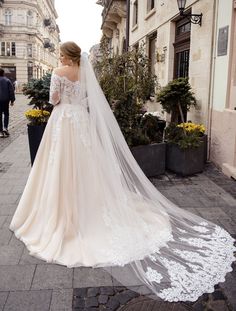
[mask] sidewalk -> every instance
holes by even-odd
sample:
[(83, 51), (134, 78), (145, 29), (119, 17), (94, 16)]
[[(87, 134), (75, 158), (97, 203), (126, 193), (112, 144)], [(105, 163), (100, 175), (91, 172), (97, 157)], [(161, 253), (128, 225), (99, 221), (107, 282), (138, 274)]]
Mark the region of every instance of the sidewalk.
[[(26, 121), (19, 112), (29, 108), (21, 104), (12, 116), (11, 138), (0, 139), (0, 311), (67, 311), (72, 310), (72, 302), (75, 310), (127, 310), (145, 311), (150, 310), (157, 311), (161, 310), (165, 311), (172, 310), (179, 311), (186, 310), (229, 311), (236, 310), (236, 271), (227, 275), (227, 281), (218, 287), (213, 294), (203, 296), (194, 304), (172, 304), (161, 302), (154, 302), (142, 297), (135, 298), (132, 292), (120, 287), (112, 277), (101, 269), (79, 268), (70, 269), (59, 265), (46, 263), (29, 255), (27, 250), (23, 243), (16, 239), (8, 227), (20, 198), (30, 170), (30, 161), (26, 131)], [(167, 174), (151, 180), (154, 184), (163, 194), (183, 208), (221, 225), (236, 237), (236, 182), (224, 176), (213, 165), (207, 165), (206, 171), (202, 174), (187, 178), (178, 178), (172, 174)], [(87, 305), (86, 309), (82, 305)]]

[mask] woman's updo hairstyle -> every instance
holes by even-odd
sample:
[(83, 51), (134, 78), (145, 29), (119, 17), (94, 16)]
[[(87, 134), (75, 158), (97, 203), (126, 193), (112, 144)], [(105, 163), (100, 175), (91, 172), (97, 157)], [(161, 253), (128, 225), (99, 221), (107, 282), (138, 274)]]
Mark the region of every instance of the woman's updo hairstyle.
[(60, 45), (60, 49), (62, 53), (72, 60), (72, 62), (77, 63), (79, 66), (80, 64), (81, 53), (81, 49), (75, 42), (71, 41), (69, 41)]

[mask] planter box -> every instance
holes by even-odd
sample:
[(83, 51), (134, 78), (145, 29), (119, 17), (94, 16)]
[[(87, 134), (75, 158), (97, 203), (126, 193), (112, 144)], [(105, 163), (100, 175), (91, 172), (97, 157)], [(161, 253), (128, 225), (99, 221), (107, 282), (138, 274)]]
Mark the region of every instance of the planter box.
[(207, 161), (208, 151), (208, 137), (205, 133), (202, 138), (202, 139), (204, 146), (204, 163), (208, 162)]
[(202, 172), (204, 168), (205, 156), (205, 145), (204, 140), (199, 147), (190, 149), (180, 149), (178, 145), (171, 143), (167, 143), (166, 160), (166, 168), (174, 172), (183, 176), (186, 176)]
[(28, 137), (30, 153), (31, 161), (31, 165), (33, 165), (34, 160), (39, 146), (46, 126), (46, 123), (42, 125), (29, 125), (28, 123)]
[(141, 168), (147, 177), (151, 177), (156, 176), (162, 174), (164, 174), (165, 170), (166, 147), (166, 143), (154, 143), (156, 144), (145, 145), (133, 147), (132, 146), (131, 151), (134, 157)]

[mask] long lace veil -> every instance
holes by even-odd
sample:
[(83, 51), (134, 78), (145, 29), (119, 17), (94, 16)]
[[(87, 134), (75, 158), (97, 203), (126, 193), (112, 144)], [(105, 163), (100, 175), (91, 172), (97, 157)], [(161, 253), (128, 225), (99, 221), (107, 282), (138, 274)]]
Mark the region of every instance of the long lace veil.
[[(152, 292), (157, 297), (170, 301), (195, 301), (202, 293), (214, 291), (214, 285), (225, 280), (226, 273), (232, 270), (231, 265), (234, 260), (233, 251), (235, 251), (233, 244), (234, 240), (224, 229), (178, 207), (161, 194), (146, 177), (134, 159), (128, 147), (107, 101), (99, 85), (87, 55), (83, 53), (81, 59), (81, 79), (80, 101), (87, 104), (89, 119), (89, 131), (92, 151), (96, 156), (96, 168), (102, 176), (106, 187), (102, 189), (105, 204), (101, 209), (107, 225), (111, 227), (116, 238), (111, 243), (111, 251), (113, 260), (107, 265), (100, 265), (125, 286), (142, 285)], [(137, 209), (140, 205), (144, 206), (147, 217), (151, 215), (153, 222), (150, 226), (146, 223), (144, 214), (142, 221), (136, 217)], [(144, 244), (139, 237), (139, 232), (145, 232), (146, 240)], [(132, 233), (137, 231), (137, 237)], [(137, 291), (142, 287), (137, 286)]]

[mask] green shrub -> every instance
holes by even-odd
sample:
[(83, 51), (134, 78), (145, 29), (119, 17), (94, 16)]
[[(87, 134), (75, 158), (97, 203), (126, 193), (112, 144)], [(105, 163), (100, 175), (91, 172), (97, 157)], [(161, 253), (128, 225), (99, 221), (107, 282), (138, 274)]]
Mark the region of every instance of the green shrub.
[(52, 106), (49, 102), (50, 83), (51, 79), (51, 73), (46, 73), (42, 78), (38, 79), (34, 79), (30, 80), (27, 84), (24, 85), (22, 90), (24, 95), (25, 95), (30, 99), (29, 105), (33, 106), (34, 109), (38, 109), (50, 111), (52, 110)]
[(184, 122), (185, 120), (184, 114), (188, 112), (191, 106), (196, 106), (196, 99), (191, 89), (191, 85), (189, 83), (188, 78), (180, 78), (170, 81), (165, 87), (161, 88), (161, 89), (157, 95), (157, 100), (162, 106), (164, 111), (171, 114), (171, 122), (178, 123), (179, 121)]

